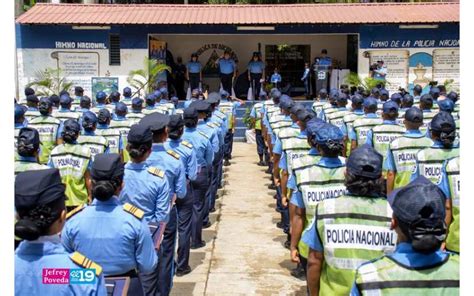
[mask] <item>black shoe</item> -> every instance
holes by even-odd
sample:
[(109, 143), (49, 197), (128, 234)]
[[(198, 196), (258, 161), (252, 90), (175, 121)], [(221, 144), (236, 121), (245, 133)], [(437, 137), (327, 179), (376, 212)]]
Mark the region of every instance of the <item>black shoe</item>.
[(266, 164), (262, 161), (260, 161), (256, 164), (259, 166), (266, 166)]
[(276, 225), (277, 228), (283, 229), (284, 227), (283, 223), (280, 221), (281, 222), (277, 222)]
[(210, 213), (212, 213), (216, 212), (216, 208), (214, 206), (211, 210), (210, 208)]
[(286, 249), (290, 249), (291, 241), (287, 240), (284, 244), (284, 246)]
[(270, 174), (272, 174), (272, 169), (271, 171), (269, 167), (265, 172), (265, 173)]
[(276, 186), (274, 184), (270, 184), (269, 186), (268, 184), (268, 189), (275, 190), (276, 190)]
[(292, 275), (292, 276), (301, 280), (305, 280), (306, 276), (305, 272), (301, 265), (299, 263), (298, 266), (289, 273)]
[(230, 159), (227, 159), (225, 160), (223, 165), (226, 166), (230, 166), (231, 164), (229, 160)]
[(209, 221), (205, 224), (203, 224), (202, 228), (205, 229), (209, 228), (210, 226), (211, 228), (211, 222)]
[(276, 207), (275, 210), (276, 212), (281, 213), (283, 212), (280, 208)]
[(206, 246), (206, 243), (203, 239), (201, 242), (195, 245), (191, 245), (190, 249), (198, 249)]
[(188, 264), (188, 266), (183, 269), (184, 270), (179, 270), (179, 268), (176, 272), (176, 276), (180, 277), (190, 273), (191, 272), (191, 268)]

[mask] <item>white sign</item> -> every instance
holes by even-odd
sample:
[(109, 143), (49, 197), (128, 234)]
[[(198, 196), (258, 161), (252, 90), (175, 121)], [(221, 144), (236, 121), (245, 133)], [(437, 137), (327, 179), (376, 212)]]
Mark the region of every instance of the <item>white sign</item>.
[(433, 52), (433, 80), (438, 82), (438, 84), (443, 84), (447, 80), (455, 80), (451, 86), (453, 90), (460, 90), (460, 82), (459, 78), (460, 68), (460, 53), (459, 49), (434, 49)]
[(58, 57), (58, 64), (63, 76), (67, 78), (68, 81), (72, 81), (75, 85), (82, 86), (85, 92), (91, 94), (91, 77), (100, 75), (99, 70), (99, 57), (98, 53), (66, 52), (58, 52), (57, 59)]

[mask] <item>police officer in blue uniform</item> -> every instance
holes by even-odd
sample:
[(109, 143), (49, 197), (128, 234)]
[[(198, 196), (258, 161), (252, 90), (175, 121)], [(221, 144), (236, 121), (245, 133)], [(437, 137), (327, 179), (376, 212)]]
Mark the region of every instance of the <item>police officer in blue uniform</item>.
[(187, 197), (184, 199), (178, 199), (176, 203), (178, 215), (178, 247), (177, 254), (178, 258), (177, 263), (177, 276), (182, 276), (192, 271), (189, 265), (190, 246), (190, 242), (192, 227), (192, 216), (194, 199), (190, 182), (195, 181), (197, 177), (197, 160), (193, 145), (189, 142), (181, 139), (184, 132), (184, 119), (179, 115), (171, 115), (170, 120), (167, 127), (168, 131), (168, 139), (165, 143), (165, 148), (174, 150), (178, 153), (185, 169), (186, 175), (186, 179)]
[(122, 93), (124, 98), (123, 98), (122, 102), (124, 102), (127, 106), (131, 105), (132, 97), (132, 91), (130, 87), (125, 87)]
[(82, 96), (79, 101), (79, 107), (75, 109), (76, 112), (80, 112), (82, 113), (86, 112), (90, 110), (92, 104), (91, 99), (87, 96)]
[(202, 66), (200, 62), (198, 61), (198, 57), (197, 53), (192, 53), (191, 58), (191, 60), (187, 63), (186, 68), (186, 77), (189, 82), (189, 87), (193, 90), (199, 88), (199, 85), (202, 80)]
[(263, 61), (262, 62), (261, 53), (259, 52), (254, 52), (251, 60), (248, 64), (247, 68), (248, 72), (248, 79), (250, 83), (250, 87), (252, 88), (253, 92), (253, 96), (255, 99), (260, 92), (261, 90), (261, 84), (260, 82), (263, 77), (265, 77), (265, 65)]
[(27, 122), (24, 115), (27, 109), (26, 107), (18, 104), (15, 104), (14, 109), (14, 128), (19, 130), (20, 129), (27, 126)]
[(181, 156), (175, 151), (170, 149), (166, 149), (164, 144), (168, 138), (167, 125), (169, 122), (169, 116), (164, 114), (154, 113), (144, 117), (139, 123), (150, 127), (153, 134), (153, 143), (151, 155), (147, 160), (150, 166), (160, 167), (164, 170), (170, 186), (170, 196), (172, 205), (166, 227), (160, 251), (159, 264), (159, 295), (169, 295), (172, 287), (173, 277), (175, 272), (174, 261), (174, 253), (176, 241), (177, 229), (177, 211), (175, 203), (176, 199), (182, 199), (186, 198), (186, 180), (185, 169), (181, 161)]
[(196, 101), (197, 99), (198, 101), (199, 91), (200, 93), (199, 89), (195, 88), (197, 89), (192, 89), (191, 96), (192, 97), (188, 100), (184, 102), (184, 108), (188, 108), (192, 102)]
[(237, 69), (236, 64), (234, 60), (231, 56), (231, 54), (230, 50), (225, 50), (224, 55), (224, 56), (216, 61), (216, 63), (219, 67), (221, 83), (222, 85), (222, 89), (226, 90), (228, 93), (232, 93), (232, 88), (233, 80), (236, 76), (236, 73)]
[(106, 102), (107, 96), (105, 92), (101, 91), (98, 91), (96, 95), (96, 102), (95, 106), (96, 112), (97, 114), (100, 109), (106, 108)]
[(113, 106), (114, 106), (120, 101), (121, 95), (119, 92), (115, 91), (114, 91), (110, 93), (109, 98), (109, 103)]
[[(58, 169), (44, 169), (46, 170), (29, 171), (20, 173), (15, 180), (15, 207), (18, 218), (15, 227), (15, 235), (24, 240), (20, 244), (15, 253), (15, 295), (23, 296), (32, 295), (58, 295), (62, 296), (75, 295), (107, 295), (101, 266), (89, 259), (89, 263), (79, 262), (75, 260), (78, 256), (87, 259), (79, 253), (69, 254), (62, 245), (59, 235), (66, 221), (65, 192), (65, 187), (62, 183)], [(53, 269), (55, 268), (70, 269), (91, 268), (95, 269), (96, 282), (89, 284), (43, 284), (44, 269)]]
[(205, 246), (205, 241), (202, 240), (202, 231), (203, 221), (205, 214), (209, 209), (209, 205), (206, 201), (207, 191), (209, 190), (210, 184), (209, 172), (212, 168), (212, 164), (214, 153), (212, 145), (208, 135), (196, 128), (198, 123), (198, 111), (194, 108), (186, 108), (183, 113), (183, 117), (185, 126), (184, 133), (182, 138), (192, 144), (193, 148), (196, 152), (197, 164), (197, 175), (195, 180), (190, 182), (192, 190), (193, 196), (192, 230), (191, 235), (191, 248), (196, 249)]
[[(150, 225), (151, 223), (159, 228), (154, 231), (153, 239), (156, 250), (161, 242), (162, 235), (165, 228), (171, 205), (170, 196), (170, 188), (165, 173), (162, 169), (148, 165), (146, 161), (151, 153), (153, 135), (149, 126), (136, 124), (131, 127), (127, 137), (128, 142), (127, 147), (130, 157), (130, 161), (125, 165), (124, 172), (124, 185), (119, 198), (122, 203), (129, 203), (144, 211), (143, 219)], [(145, 295), (156, 295), (158, 292), (159, 263), (152, 271), (147, 273), (141, 273), (140, 278), (144, 291)]]

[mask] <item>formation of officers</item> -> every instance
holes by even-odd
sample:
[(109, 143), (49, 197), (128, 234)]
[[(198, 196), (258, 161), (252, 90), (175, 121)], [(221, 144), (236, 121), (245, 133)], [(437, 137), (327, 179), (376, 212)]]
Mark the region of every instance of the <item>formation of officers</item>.
[(281, 221), (276, 224), (288, 235), (285, 245), (290, 251), (291, 260), (298, 265), (292, 272), (293, 277), (306, 278), (308, 295), (459, 295), (459, 192), (460, 187), (459, 134), (459, 98), (456, 92), (447, 93), (443, 87), (433, 87), (424, 95), (421, 86), (415, 86), (413, 96), (405, 92), (390, 93), (380, 85), (369, 91), (363, 89), (351, 90), (344, 86), (340, 89), (322, 90), (309, 109), (276, 89), (260, 94), (261, 101), (254, 105), (251, 114), (254, 124), (260, 166), (268, 166), (267, 173), (271, 175), (272, 184), (268, 187), (275, 190), (276, 211), (281, 213)]
[[(147, 95), (145, 99), (132, 98), (132, 90), (126, 86), (122, 94), (113, 91), (109, 96), (102, 92), (97, 93), (94, 101), (84, 95), (82, 87), (76, 87), (74, 96), (65, 91), (57, 95), (38, 98), (30, 87), (25, 89), (26, 105), (15, 103), (15, 207), (16, 212), (15, 235), (15, 294), (21, 295), (169, 295), (172, 288), (174, 275), (181, 276), (192, 272), (189, 264), (190, 250), (205, 247), (201, 229), (210, 227), (209, 213), (214, 212), (218, 190), (223, 182), (223, 165), (230, 165), (236, 107), (242, 103), (225, 92), (204, 94), (195, 89), (184, 109), (178, 110), (176, 98), (169, 99), (167, 89), (161, 88)], [(93, 284), (43, 285), (44, 268), (88, 268), (95, 270), (96, 280)]]

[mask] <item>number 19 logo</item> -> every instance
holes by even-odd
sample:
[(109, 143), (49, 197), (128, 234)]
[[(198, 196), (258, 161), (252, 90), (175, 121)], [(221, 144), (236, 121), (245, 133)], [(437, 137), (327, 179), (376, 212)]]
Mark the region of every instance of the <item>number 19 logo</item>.
[(94, 269), (70, 269), (70, 283), (73, 284), (92, 284), (96, 282), (96, 278), (95, 271)]

